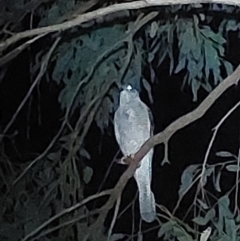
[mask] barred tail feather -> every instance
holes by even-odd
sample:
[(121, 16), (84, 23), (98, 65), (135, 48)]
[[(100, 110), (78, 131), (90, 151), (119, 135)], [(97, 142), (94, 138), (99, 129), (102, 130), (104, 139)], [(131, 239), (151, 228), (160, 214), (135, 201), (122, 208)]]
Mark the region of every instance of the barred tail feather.
[(154, 195), (151, 190), (150, 193), (140, 191), (139, 194), (139, 195), (140, 213), (143, 220), (147, 222), (152, 222), (155, 220), (156, 216), (156, 212), (155, 201)]
[(138, 186), (139, 192), (139, 199), (140, 213), (143, 220), (147, 222), (151, 222), (155, 220), (156, 216), (156, 211), (155, 200), (153, 192), (151, 190), (151, 165), (152, 157), (151, 153), (150, 153), (145, 156), (141, 162), (141, 166), (137, 169), (134, 176), (136, 180)]

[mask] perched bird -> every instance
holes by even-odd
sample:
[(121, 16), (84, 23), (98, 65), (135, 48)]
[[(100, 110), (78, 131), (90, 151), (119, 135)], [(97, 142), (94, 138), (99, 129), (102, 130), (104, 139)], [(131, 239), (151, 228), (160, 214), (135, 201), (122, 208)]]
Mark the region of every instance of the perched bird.
[[(120, 92), (120, 100), (118, 109), (115, 113), (114, 120), (114, 127), (116, 139), (123, 154), (126, 157), (136, 153), (144, 143), (147, 140), (152, 136), (151, 113), (149, 109), (140, 99), (138, 91), (129, 86)], [(134, 175), (139, 191), (139, 195), (140, 213), (143, 220), (147, 222), (151, 222), (155, 220), (156, 214), (155, 200), (153, 192), (151, 190), (152, 161), (153, 153), (153, 149), (151, 149), (147, 155), (140, 161), (140, 167), (136, 171)]]

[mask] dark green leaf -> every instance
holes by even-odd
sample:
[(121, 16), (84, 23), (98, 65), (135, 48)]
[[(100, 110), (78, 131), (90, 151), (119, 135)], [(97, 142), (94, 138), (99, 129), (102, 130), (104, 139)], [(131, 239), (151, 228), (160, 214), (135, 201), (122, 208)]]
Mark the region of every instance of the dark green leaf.
[(233, 157), (235, 156), (231, 153), (226, 151), (219, 151), (221, 152), (217, 152), (216, 155), (216, 156), (225, 157)]
[(233, 215), (229, 209), (229, 205), (230, 201), (229, 202), (229, 197), (225, 195), (226, 196), (221, 197), (218, 201), (219, 210), (220, 216), (219, 218), (223, 217), (232, 218), (233, 216)]
[(220, 179), (221, 173), (220, 171), (217, 175), (216, 179), (213, 183), (215, 188), (218, 192), (221, 192), (220, 183)]
[(163, 236), (164, 234), (169, 232), (169, 231), (173, 229), (174, 224), (175, 223), (171, 220), (167, 222), (162, 225), (158, 232), (158, 236), (159, 238)]
[(198, 80), (194, 78), (194, 79), (191, 80), (191, 87), (193, 94), (193, 101), (197, 101), (197, 94), (201, 84), (199, 80), (198, 82)]
[(207, 92), (211, 92), (212, 90), (212, 88), (209, 82), (205, 82), (207, 83), (201, 83), (201, 85)]
[(193, 221), (194, 222), (198, 224), (199, 225), (203, 226), (207, 224), (211, 219), (212, 221), (215, 216), (215, 211), (214, 209), (210, 209), (206, 214), (205, 217), (203, 217), (199, 216), (194, 218)]
[(91, 159), (90, 155), (85, 148), (81, 148), (80, 153), (80, 155), (88, 159), (89, 161)]
[(202, 178), (203, 182), (202, 180), (202, 185), (205, 186), (207, 182), (207, 176), (208, 178), (211, 174), (212, 176), (213, 171), (214, 173), (215, 167), (211, 166), (212, 167), (208, 167), (205, 171), (203, 175), (203, 180)]
[(228, 75), (232, 74), (233, 70), (233, 67), (231, 63), (225, 60), (222, 61), (225, 67), (227, 74)]
[(196, 164), (197, 165), (192, 165), (186, 168), (183, 173), (181, 179), (181, 185), (179, 191), (179, 199), (180, 199), (184, 196), (186, 191), (191, 187), (195, 173), (197, 169), (200, 165)]
[(174, 72), (174, 73), (178, 73), (179, 72), (183, 69), (185, 68), (186, 62), (186, 57), (182, 57), (184, 58), (180, 59), (178, 64)]
[(231, 19), (227, 21), (226, 25), (226, 29), (227, 33), (229, 31), (237, 31), (235, 30), (239, 29), (240, 26), (239, 23), (235, 22), (237, 21), (233, 19)]
[(159, 54), (158, 65), (157, 66), (159, 67), (165, 58), (168, 52), (168, 49), (166, 45), (164, 43), (161, 47), (160, 49), (159, 47)]
[(87, 166), (86, 166), (83, 171), (83, 179), (86, 184), (89, 183), (92, 177), (93, 173), (93, 169), (91, 167)]
[(205, 28), (200, 30), (203, 35), (207, 38), (214, 41), (215, 42), (221, 45), (226, 43), (226, 41), (220, 33), (216, 33), (214, 32), (210, 29)]
[(208, 209), (209, 207), (206, 203), (199, 199), (196, 200), (200, 203), (200, 204), (203, 209)]
[(151, 91), (151, 87), (147, 80), (144, 78), (142, 78), (142, 82), (144, 87), (146, 90), (147, 91), (150, 102), (153, 103), (153, 99)]
[(236, 165), (227, 165), (226, 168), (228, 171), (235, 172), (240, 171), (240, 166)]
[(193, 220), (192, 221), (201, 226), (202, 226), (206, 225), (208, 221), (204, 218), (200, 216), (193, 218)]
[(155, 37), (159, 27), (157, 22), (155, 21), (153, 22), (152, 22), (150, 27), (149, 34), (151, 38), (154, 38)]
[(225, 218), (225, 222), (226, 232), (231, 239), (232, 240), (236, 240), (237, 234), (237, 228), (234, 220), (233, 219)]
[(124, 238), (125, 236), (125, 235), (120, 233), (116, 233), (116, 234), (111, 235), (110, 241), (116, 241)]

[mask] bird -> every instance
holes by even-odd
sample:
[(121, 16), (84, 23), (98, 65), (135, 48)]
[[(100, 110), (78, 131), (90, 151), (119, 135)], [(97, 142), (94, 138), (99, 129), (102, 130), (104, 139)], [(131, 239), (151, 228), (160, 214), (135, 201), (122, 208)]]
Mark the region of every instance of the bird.
[[(121, 151), (125, 158), (134, 155), (140, 148), (153, 134), (153, 126), (151, 122), (152, 118), (151, 112), (145, 103), (140, 100), (139, 92), (130, 85), (129, 85), (121, 91), (119, 101), (119, 106), (114, 115), (114, 130), (116, 139)], [(140, 214), (142, 219), (148, 223), (153, 222), (156, 218), (156, 213), (155, 198), (153, 193), (151, 189), (152, 167), (153, 149), (151, 149), (144, 157), (141, 161), (139, 166), (136, 170), (134, 174), (135, 179), (138, 187), (139, 193), (139, 200)]]

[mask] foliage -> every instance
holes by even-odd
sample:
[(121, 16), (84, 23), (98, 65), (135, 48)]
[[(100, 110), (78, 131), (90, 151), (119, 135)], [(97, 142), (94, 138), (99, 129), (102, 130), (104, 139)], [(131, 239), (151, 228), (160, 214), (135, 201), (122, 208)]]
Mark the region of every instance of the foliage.
[[(192, 18), (185, 19), (176, 17), (174, 20), (168, 21), (162, 20), (164, 21), (153, 22), (150, 29), (156, 29), (155, 37), (149, 49), (149, 61), (151, 62), (156, 55), (158, 59), (158, 65), (159, 67), (167, 55), (170, 59), (170, 74), (174, 73), (176, 74), (183, 70), (188, 69), (183, 81), (183, 87), (186, 83), (191, 87), (193, 95), (193, 100), (196, 101), (198, 91), (201, 87), (210, 92), (213, 86), (216, 86), (222, 79), (221, 70), (221, 66), (224, 66), (228, 76), (233, 71), (231, 63), (224, 59), (224, 54), (225, 50), (224, 45), (226, 41), (221, 32), (215, 33), (207, 25), (200, 25), (199, 16), (194, 14)], [(174, 71), (174, 55), (173, 46), (175, 37), (177, 37), (178, 41), (179, 52), (178, 63)], [(214, 80), (212, 85), (211, 83), (211, 76)]]
[[(17, 172), (7, 173), (1, 173), (0, 180), (1, 185), (0, 188), (2, 194), (6, 188), (8, 192), (0, 198), (1, 211), (0, 240), (19, 240), (20, 237), (24, 237), (33, 231), (56, 214), (69, 207), (73, 206), (83, 199), (82, 192), (84, 184), (88, 182), (91, 178), (92, 173), (92, 169), (86, 165), (79, 169), (76, 164), (80, 160), (74, 161), (77, 157), (70, 159), (63, 155), (64, 149), (51, 153), (43, 160), (35, 165), (22, 181), (12, 188), (9, 184), (13, 181), (8, 178), (14, 179), (22, 172), (25, 167), (19, 168)], [(55, 222), (51, 222), (48, 230), (37, 233), (38, 238), (44, 237), (44, 240), (61, 240), (74, 239), (82, 237), (87, 233), (87, 222), (81, 222), (81, 215), (84, 215), (86, 207), (82, 206), (74, 211), (61, 216)], [(51, 235), (51, 239), (47, 238), (47, 234), (54, 226), (60, 226), (55, 231), (59, 231), (59, 235), (55, 237)], [(9, 170), (9, 166), (5, 166), (10, 160), (0, 158), (2, 170)], [(11, 170), (17, 168), (11, 165)], [(79, 177), (79, 170), (81, 175)], [(76, 224), (75, 228), (72, 227)], [(83, 179), (80, 178), (82, 175)], [(14, 227), (14, 232), (12, 231)]]
[(76, 5), (75, 0), (67, 0), (69, 1), (61, 0), (57, 0), (52, 2), (54, 3), (48, 8), (47, 9), (43, 6), (38, 9), (38, 15), (42, 16), (41, 17), (41, 19), (39, 23), (39, 27), (47, 26), (52, 25), (58, 23), (60, 18), (65, 15), (70, 11), (73, 10), (75, 5)]
[[(205, 186), (207, 182), (207, 177), (212, 177), (212, 183), (215, 187), (216, 191), (221, 192), (220, 181), (221, 176), (221, 172), (224, 168), (225, 169), (231, 172), (235, 172), (239, 171), (239, 169), (238, 158), (232, 154), (228, 152), (224, 151), (220, 152), (219, 152), (215, 155), (223, 157), (230, 157), (230, 160), (227, 161), (222, 163), (217, 163), (213, 165), (207, 165), (205, 172), (203, 174), (203, 186)], [(195, 164), (197, 165), (192, 165), (186, 168), (182, 175), (181, 181), (181, 185), (179, 191), (179, 198), (182, 199), (185, 194), (192, 186), (192, 185), (199, 176), (201, 172), (201, 165), (199, 164)]]
[[(216, 30), (210, 28), (213, 18), (202, 12), (198, 13), (195, 9), (202, 8), (201, 3), (187, 6), (172, 6), (159, 9), (160, 15), (151, 22), (146, 24), (137, 35), (131, 34), (138, 19), (134, 20), (139, 13), (129, 12), (130, 17), (128, 23), (100, 26), (96, 24), (95, 29), (72, 29), (63, 37), (52, 61), (52, 79), (58, 84), (63, 86), (58, 99), (63, 110), (70, 110), (70, 117), (74, 112), (83, 117), (85, 110), (94, 111), (94, 119), (102, 132), (108, 130), (113, 114), (117, 107), (119, 91), (123, 85), (130, 83), (140, 91), (144, 88), (148, 93), (150, 101), (154, 101), (151, 94), (151, 85), (157, 76), (153, 75), (165, 60), (169, 61), (169, 75), (184, 73), (183, 86), (191, 86), (194, 102), (198, 97), (198, 91), (202, 88), (209, 92), (227, 75), (232, 72), (232, 64), (224, 57), (227, 50), (226, 41), (229, 31), (239, 31), (240, 25), (236, 20), (223, 19), (218, 25)], [(71, 132), (66, 128), (64, 134), (55, 145), (55, 151), (50, 152), (46, 157), (40, 159), (14, 187), (10, 184), (23, 172), (26, 166), (14, 166), (2, 152), (0, 159), (0, 191), (7, 195), (0, 198), (0, 240), (18, 240), (45, 224), (43, 228), (33, 235), (42, 240), (81, 240), (88, 231), (88, 222), (83, 217), (87, 211), (85, 206), (78, 208), (59, 217), (51, 223), (46, 223), (50, 218), (67, 208), (75, 205), (83, 199), (83, 186), (90, 181), (93, 174), (93, 170), (86, 161), (92, 157), (84, 147), (84, 138), (88, 130), (85, 126), (91, 122), (83, 121), (73, 129), (69, 120), (65, 121)], [(77, 2), (72, 0), (40, 1), (35, 6), (24, 11), (25, 1), (0, 1), (1, 12), (0, 27), (7, 25), (11, 31), (22, 29), (21, 21), (28, 12), (36, 14), (40, 19), (38, 27), (47, 26), (65, 21), (62, 17), (75, 10)], [(202, 228), (211, 224), (214, 228), (210, 240), (240, 240), (240, 222), (239, 217), (235, 218), (229, 206), (229, 194), (224, 194), (213, 206), (204, 199), (197, 198), (194, 204), (198, 209), (198, 214), (192, 221)], [(231, 158), (228, 161), (211, 165), (207, 165), (202, 177), (202, 188), (206, 188), (210, 179), (217, 192), (221, 192), (221, 184), (222, 170), (239, 173), (239, 164), (235, 156), (227, 152), (219, 152), (219, 156)], [(167, 220), (159, 229), (158, 236), (168, 240), (197, 240), (197, 231), (192, 229), (181, 221), (170, 215)], [(179, 191), (179, 202), (185, 197), (201, 173), (201, 165), (193, 165), (186, 168), (182, 175)], [(231, 13), (235, 13), (235, 9), (230, 6), (221, 6), (211, 3), (208, 10)], [(103, 97), (101, 95), (103, 86), (111, 81), (114, 83)], [(124, 234), (113, 234), (111, 240), (123, 239)], [(151, 79), (146, 75), (145, 68), (151, 71)], [(14, 20), (16, 12), (25, 13)], [(35, 62), (39, 63), (39, 52), (35, 58)], [(47, 51), (44, 45), (40, 53)], [(183, 16), (182, 10), (189, 14)], [(100, 96), (97, 102), (92, 101)]]
[[(196, 101), (198, 92), (202, 87), (209, 92), (223, 79), (223, 76), (229, 75), (232, 71), (232, 64), (224, 58), (226, 43), (224, 33), (231, 29), (232, 23), (227, 24), (232, 20), (224, 20), (224, 24), (219, 25), (219, 31), (215, 32), (201, 20), (205, 18), (200, 14), (195, 14), (190, 17), (186, 18), (176, 15), (172, 20), (157, 20), (144, 30), (146, 36), (150, 39), (147, 47), (143, 44), (144, 40), (144, 34), (133, 41), (134, 49), (133, 57), (130, 62), (123, 83), (120, 77), (126, 59), (126, 55), (129, 50), (124, 42), (126, 35), (126, 26), (122, 25), (114, 25), (114, 27), (104, 27), (93, 30), (78, 37), (74, 37), (68, 41), (63, 42), (57, 51), (56, 62), (52, 77), (58, 83), (64, 83), (65, 87), (60, 93), (59, 98), (62, 108), (69, 107), (70, 100), (78, 84), (82, 82), (81, 88), (77, 95), (72, 111), (79, 107), (81, 112), (85, 110), (104, 82), (110, 79), (116, 79), (117, 87), (113, 86), (106, 97), (105, 96), (100, 107), (95, 116), (95, 121), (103, 133), (107, 128), (118, 103), (118, 92), (122, 84), (127, 83), (132, 83), (134, 87), (138, 89), (142, 86), (148, 91), (150, 100), (152, 101), (151, 90), (151, 86), (143, 76), (144, 63), (149, 63), (149, 68), (152, 69), (151, 74), (155, 72), (153, 66), (156, 59), (159, 67), (166, 57), (170, 57), (170, 74), (186, 71), (182, 86), (187, 85), (191, 87), (193, 95), (193, 100)], [(179, 48), (177, 66), (175, 63), (175, 57), (174, 42), (177, 37), (178, 45)], [(59, 9), (64, 6), (57, 3), (49, 10), (48, 17), (53, 9)], [(177, 12), (180, 8), (176, 6), (168, 9), (169, 12)], [(155, 77), (152, 75), (151, 80), (153, 81)], [(197, 5), (192, 8), (202, 7)]]
[[(112, 28), (108, 27), (99, 29), (79, 37), (63, 44), (59, 48), (55, 66), (52, 77), (57, 83), (64, 82), (65, 87), (60, 93), (59, 98), (62, 108), (69, 108), (71, 97), (75, 91), (78, 84), (81, 83), (81, 88), (73, 106), (73, 112), (77, 107), (81, 107), (80, 110), (82, 114), (85, 110), (100, 91), (101, 86), (107, 81), (115, 79), (116, 86), (111, 89), (108, 95), (102, 100), (102, 104), (98, 110), (95, 118), (96, 122), (102, 131), (108, 127), (111, 115), (116, 109), (118, 102), (118, 97), (119, 87), (126, 82), (131, 84), (139, 90), (142, 70), (141, 66), (140, 43), (135, 43), (135, 51), (133, 55), (131, 63), (129, 63), (129, 69), (124, 80), (118, 77), (121, 73), (120, 69), (126, 61), (126, 50), (124, 46), (125, 42), (121, 42), (125, 37), (125, 27), (116, 25)], [(83, 79), (88, 75), (90, 79), (88, 82)]]
[[(229, 193), (222, 196), (212, 205), (211, 205), (205, 201), (210, 199), (206, 196), (201, 199), (197, 198), (197, 203), (194, 202), (194, 208), (198, 208), (198, 215), (193, 218), (192, 221), (201, 228), (208, 227), (212, 227), (212, 231), (209, 240), (214, 240), (229, 241), (231, 240), (240, 241), (240, 223), (239, 215), (234, 215), (230, 208), (230, 197), (229, 199), (230, 189)], [(161, 226), (158, 233), (158, 237), (164, 237), (164, 240), (185, 240), (192, 241), (199, 240), (197, 233), (181, 221), (171, 215), (171, 218)], [(212, 177), (212, 181), (217, 192), (221, 192), (220, 183), (220, 177), (223, 170), (224, 169), (231, 172), (235, 172), (239, 171), (239, 165), (238, 158), (229, 152), (223, 151), (218, 153), (215, 155), (225, 158), (231, 158), (224, 162), (217, 163), (213, 165), (209, 165), (204, 173), (205, 180), (203, 183), (203, 188), (207, 183), (207, 177)], [(201, 165), (192, 165), (186, 168), (182, 175), (181, 182), (182, 182), (179, 191), (179, 200), (182, 200), (183, 196), (185, 196), (196, 181), (199, 180), (199, 175), (201, 172)], [(238, 203), (234, 204), (238, 206)]]

